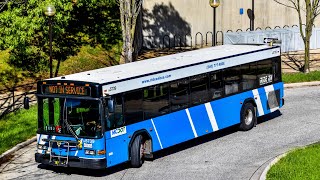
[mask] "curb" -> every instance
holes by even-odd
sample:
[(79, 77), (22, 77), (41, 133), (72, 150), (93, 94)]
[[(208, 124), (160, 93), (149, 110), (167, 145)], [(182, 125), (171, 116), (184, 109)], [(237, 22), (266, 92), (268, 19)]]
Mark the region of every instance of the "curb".
[(316, 86), (320, 86), (320, 81), (311, 81), (313, 82), (308, 82), (296, 83), (292, 83), (284, 84), (284, 88), (296, 88), (301, 87)]
[(13, 156), (12, 154), (18, 150), (25, 147), (30, 144), (36, 141), (37, 140), (36, 136), (35, 136), (31, 138), (26, 141), (23, 142), (18, 144), (12, 148), (8, 150), (2, 154), (0, 156), (0, 164), (3, 164), (1, 163), (5, 162)]
[(289, 151), (287, 152), (286, 152), (276, 157), (270, 162), (268, 164), (264, 170), (263, 171), (259, 179), (260, 180), (266, 180), (267, 173), (273, 165), (277, 163), (279, 160), (287, 155)]

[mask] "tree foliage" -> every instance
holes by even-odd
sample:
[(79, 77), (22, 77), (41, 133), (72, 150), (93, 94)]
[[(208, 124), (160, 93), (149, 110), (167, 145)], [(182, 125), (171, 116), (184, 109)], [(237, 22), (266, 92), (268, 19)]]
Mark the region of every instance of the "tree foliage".
[(121, 29), (120, 25), (118, 5), (114, 2), (107, 0), (77, 0), (77, 3), (74, 3), (70, 0), (28, 0), (26, 4), (18, 4), (11, 2), (0, 13), (0, 50), (10, 49), (10, 54), (9, 63), (15, 67), (23, 69), (33, 73), (48, 69), (49, 51), (49, 32), (48, 19), (43, 12), (43, 8), (50, 3), (54, 5), (56, 9), (56, 13), (53, 19), (53, 59), (57, 61), (57, 65), (55, 73), (57, 76), (60, 62), (66, 60), (68, 56), (74, 55), (78, 52), (80, 47), (87, 44), (94, 46), (100, 44), (103, 48), (108, 49), (121, 40)]
[[(320, 0), (273, 0), (276, 2), (289, 8), (293, 9), (297, 12), (299, 20), (300, 29), (300, 33), (304, 43), (305, 47), (305, 56), (304, 60), (305, 62), (303, 67), (303, 71), (306, 73), (310, 72), (309, 62), (310, 58), (310, 39), (312, 35), (312, 31), (314, 24), (315, 20), (320, 13), (320, 6), (319, 2)], [(305, 22), (305, 24), (302, 23)]]

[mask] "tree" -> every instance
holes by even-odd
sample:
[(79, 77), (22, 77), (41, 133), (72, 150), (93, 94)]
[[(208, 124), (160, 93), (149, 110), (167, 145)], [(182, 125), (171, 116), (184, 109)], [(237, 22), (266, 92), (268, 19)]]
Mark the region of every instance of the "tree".
[(135, 49), (134, 48), (134, 39), (136, 31), (136, 25), (138, 16), (141, 10), (143, 0), (119, 0), (120, 12), (120, 16), (122, 32), (123, 47), (122, 52), (120, 63), (129, 63), (133, 61), (133, 52), (137, 50)]
[(71, 0), (28, 0), (26, 4), (20, 3), (8, 2), (7, 6), (0, 13), (0, 50), (10, 49), (10, 53), (9, 64), (27, 71), (34, 73), (47, 70), (48, 66), (49, 50), (48, 18), (43, 13), (43, 7), (51, 2), (56, 8), (56, 14), (53, 18), (53, 58), (56, 62), (55, 76), (58, 76), (59, 66), (60, 62), (66, 60), (68, 56), (74, 55), (78, 52), (80, 47), (87, 44), (94, 46), (99, 44), (106, 49), (109, 49), (121, 39), (120, 16), (118, 12), (118, 5), (108, 0), (80, 0), (76, 3)]
[[(319, 4), (319, 0), (273, 0), (276, 2), (289, 8), (291, 8), (297, 11), (299, 20), (300, 33), (304, 43), (305, 48), (304, 63), (303, 71), (306, 73), (310, 72), (309, 62), (310, 58), (310, 39), (312, 35), (312, 31), (316, 17), (320, 14)], [(305, 13), (305, 20), (304, 18), (305, 23), (305, 27), (303, 30), (303, 13)]]

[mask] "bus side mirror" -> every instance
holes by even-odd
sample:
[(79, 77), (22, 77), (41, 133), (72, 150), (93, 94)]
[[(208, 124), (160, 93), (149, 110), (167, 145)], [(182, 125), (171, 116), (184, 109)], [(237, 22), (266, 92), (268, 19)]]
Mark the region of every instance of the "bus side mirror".
[(114, 100), (112, 99), (110, 99), (106, 102), (108, 102), (108, 111), (111, 113), (115, 112), (114, 111)]
[(30, 108), (29, 101), (30, 103), (29, 97), (24, 97), (24, 109), (29, 109)]

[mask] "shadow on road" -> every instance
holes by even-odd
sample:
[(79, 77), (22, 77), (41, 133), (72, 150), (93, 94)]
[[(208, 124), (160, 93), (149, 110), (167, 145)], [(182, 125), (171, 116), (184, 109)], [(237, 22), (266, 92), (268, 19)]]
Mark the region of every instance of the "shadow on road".
[(63, 174), (68, 175), (75, 174), (84, 176), (99, 177), (103, 177), (108, 175), (113, 174), (120, 171), (130, 168), (129, 164), (128, 163), (124, 163), (107, 169), (96, 170), (92, 169), (86, 169), (67, 167), (59, 167), (46, 165), (42, 164), (38, 165), (38, 168), (48, 170), (58, 174)]
[[(240, 125), (235, 125), (225, 129), (214, 132), (207, 135), (196, 138), (168, 148), (159, 151), (154, 153), (154, 157), (153, 160), (161, 158), (184, 150), (193, 147), (222, 137), (227, 136), (238, 131), (238, 126)], [(76, 174), (85, 176), (100, 177), (101, 177), (116, 173), (124, 170), (130, 168), (130, 167), (129, 163), (125, 163), (106, 169), (98, 170), (86, 169), (74, 168), (56, 167), (45, 165), (41, 165), (43, 164), (38, 165), (38, 168), (49, 170), (59, 174), (68, 174), (66, 175)], [(282, 115), (280, 111), (278, 110), (268, 115), (266, 115), (258, 118), (258, 124), (260, 124), (269, 121)]]
[(283, 114), (279, 111), (281, 110), (276, 110), (275, 112), (262, 116), (258, 118), (257, 124), (259, 124), (269, 121), (282, 115)]

